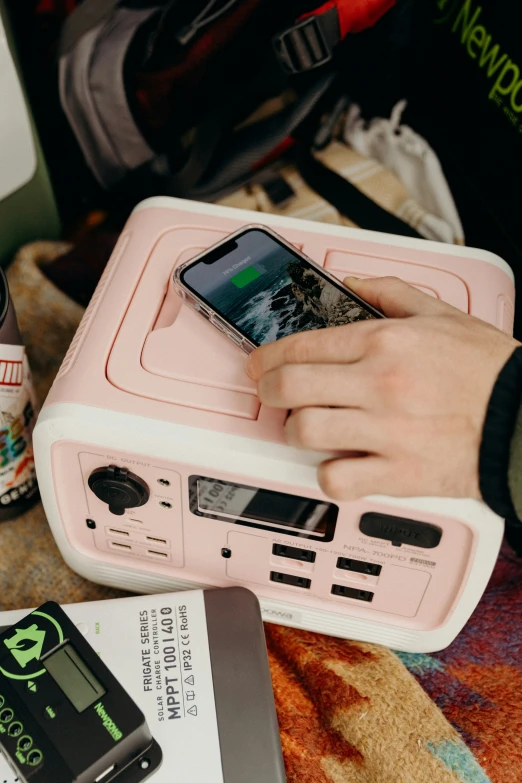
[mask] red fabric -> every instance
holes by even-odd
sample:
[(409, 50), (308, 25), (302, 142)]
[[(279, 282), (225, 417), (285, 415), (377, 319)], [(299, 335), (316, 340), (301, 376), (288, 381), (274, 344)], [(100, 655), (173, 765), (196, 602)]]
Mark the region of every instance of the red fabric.
[(295, 140), (291, 137), (288, 137), (270, 152), (267, 156), (256, 162), (252, 168), (253, 171), (261, 169), (277, 160), (295, 144)]
[(245, 0), (223, 20), (210, 28), (187, 52), (186, 56), (182, 61), (171, 67), (155, 73), (138, 73), (136, 79), (136, 95), (142, 119), (150, 129), (160, 129), (165, 125), (172, 111), (171, 91), (178, 81), (182, 81), (185, 90), (196, 89), (201, 80), (205, 78), (205, 72), (211, 65), (213, 57), (224, 47), (239, 34), (243, 26), (262, 0)]
[(339, 18), (341, 40), (349, 33), (357, 33), (372, 26), (389, 10), (395, 5), (396, 0), (329, 0), (312, 12), (301, 16), (302, 19), (312, 16), (317, 16), (333, 8), (337, 7)]
[(72, 13), (79, 4), (78, 0), (39, 0), (39, 1), (36, 7), (36, 13), (41, 14), (49, 14), (57, 16), (64, 19)]

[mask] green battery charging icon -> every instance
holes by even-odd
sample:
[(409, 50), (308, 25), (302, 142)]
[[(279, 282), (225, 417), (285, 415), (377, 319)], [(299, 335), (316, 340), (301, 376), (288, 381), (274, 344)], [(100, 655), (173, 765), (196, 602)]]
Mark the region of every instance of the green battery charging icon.
[(252, 266), (246, 268), (231, 278), (231, 282), (239, 289), (242, 289), (261, 276), (264, 270), (260, 265)]

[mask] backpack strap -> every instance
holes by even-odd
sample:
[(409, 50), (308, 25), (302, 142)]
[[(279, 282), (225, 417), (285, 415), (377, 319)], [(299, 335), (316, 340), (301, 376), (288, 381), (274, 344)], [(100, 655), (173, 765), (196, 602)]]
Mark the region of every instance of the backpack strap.
[(126, 54), (138, 28), (159, 10), (157, 6), (134, 9), (121, 6), (118, 0), (87, 0), (80, 8), (81, 16), (72, 15), (64, 29), (59, 60), (59, 87), (61, 103), (91, 170), (102, 186), (107, 188), (118, 182), (128, 171), (153, 161), (157, 155), (149, 146), (135, 122), (128, 103), (124, 80), (124, 66)]
[(408, 224), (395, 216), (377, 204), (346, 179), (316, 159), (308, 147), (302, 146), (299, 150), (296, 163), (299, 172), (307, 184), (317, 193), (336, 208), (338, 212), (351, 220), (364, 229), (417, 238), (424, 238)]
[(59, 47), (59, 56), (64, 55), (75, 47), (83, 35), (103, 23), (106, 18), (118, 4), (121, 0), (90, 0), (75, 8), (74, 12), (68, 16), (64, 23), (60, 34)]
[(374, 25), (385, 13), (395, 5), (396, 0), (328, 0), (314, 11), (300, 17), (297, 22), (274, 37), (273, 43), (277, 58), (285, 71), (291, 74), (303, 73), (324, 65), (332, 60), (335, 47), (350, 33), (356, 33)]
[[(295, 131), (320, 103), (334, 83), (335, 78), (334, 74), (326, 73), (313, 82), (305, 93), (292, 106), (273, 117), (269, 117), (232, 134), (227, 144), (221, 147), (216, 165), (212, 168), (201, 182), (194, 180), (194, 187), (182, 194), (188, 198), (206, 200), (214, 199), (241, 185), (254, 174), (261, 161), (265, 160), (268, 156), (287, 142)], [(169, 194), (177, 195), (181, 193), (172, 191), (172, 182), (178, 182), (170, 178)], [(190, 155), (198, 156), (195, 147)]]

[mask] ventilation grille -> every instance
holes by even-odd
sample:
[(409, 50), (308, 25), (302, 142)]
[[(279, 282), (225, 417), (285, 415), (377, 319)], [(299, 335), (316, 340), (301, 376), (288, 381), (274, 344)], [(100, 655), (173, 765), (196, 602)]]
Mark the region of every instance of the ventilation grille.
[(102, 275), (69, 348), (58, 373), (55, 380), (63, 378), (71, 369), (74, 365), (92, 322), (97, 311), (103, 295), (111, 280), (115, 269), (129, 241), (130, 235), (128, 234), (121, 238), (110, 259)]
[(210, 587), (208, 585), (177, 578), (157, 575), (151, 573), (135, 571), (131, 564), (127, 567), (112, 566), (95, 563), (91, 561), (87, 578), (102, 584), (136, 593), (147, 593), (168, 592), (191, 589), (202, 589)]
[[(347, 615), (342, 615), (337, 612), (333, 602), (330, 606), (330, 611), (319, 611), (274, 600), (267, 601), (260, 597), (263, 620), (302, 628), (315, 632), (358, 641), (371, 642), (397, 649), (404, 649), (411, 650), (418, 646), (423, 634), (417, 631), (399, 628), (380, 623), (374, 621), (370, 622)], [(285, 620), (283, 616), (286, 611), (294, 615), (294, 619)], [(267, 613), (265, 609), (275, 610), (274, 614)]]
[(503, 312), (502, 327), (503, 331), (510, 335), (514, 334), (513, 333), (514, 321), (514, 307), (512, 301), (506, 299), (504, 302)]

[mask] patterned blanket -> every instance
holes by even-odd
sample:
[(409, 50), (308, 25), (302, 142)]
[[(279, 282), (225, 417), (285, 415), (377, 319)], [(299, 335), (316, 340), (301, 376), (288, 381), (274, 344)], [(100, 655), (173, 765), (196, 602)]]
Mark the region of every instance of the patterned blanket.
[[(267, 624), (266, 636), (289, 783), (517, 783), (522, 779), (522, 563), (504, 548), (486, 595), (463, 633), (448, 650), (433, 656), (397, 654), (383, 647), (335, 639)], [(85, 581), (65, 567), (50, 533), (41, 506), (37, 506), (22, 518), (0, 525), (0, 609), (31, 607), (50, 599), (65, 603), (114, 597), (123, 594)], [(84, 311), (44, 277), (39, 266), (64, 251), (63, 245), (38, 243), (22, 250), (9, 272), (10, 286), (35, 377), (38, 397), (43, 400)]]

